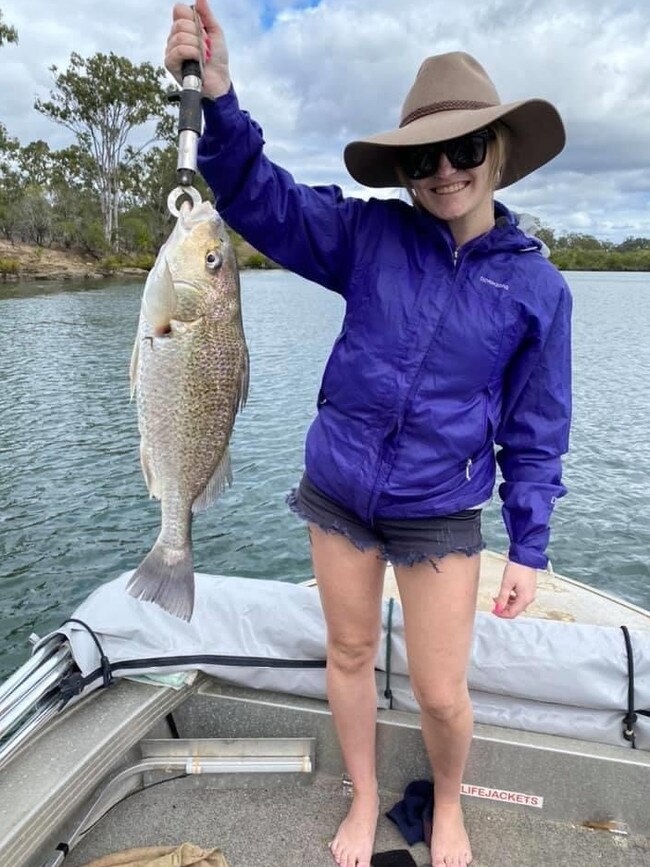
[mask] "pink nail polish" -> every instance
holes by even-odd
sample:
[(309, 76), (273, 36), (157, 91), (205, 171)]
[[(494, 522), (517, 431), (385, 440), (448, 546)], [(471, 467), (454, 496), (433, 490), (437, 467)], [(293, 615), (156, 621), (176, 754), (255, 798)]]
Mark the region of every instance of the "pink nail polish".
[(497, 603), (498, 604), (495, 604), (492, 614), (493, 613), (498, 615), (502, 613), (503, 609), (501, 605)]

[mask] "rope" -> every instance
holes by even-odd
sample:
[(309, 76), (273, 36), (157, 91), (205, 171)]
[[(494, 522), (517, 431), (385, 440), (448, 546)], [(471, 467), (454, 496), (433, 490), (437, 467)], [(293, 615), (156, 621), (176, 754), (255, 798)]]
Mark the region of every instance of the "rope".
[(422, 117), (445, 111), (460, 110), (476, 110), (491, 107), (495, 107), (494, 104), (485, 102), (464, 100), (450, 100), (448, 101), (440, 102), (421, 107), (408, 114), (400, 123), (401, 128)]

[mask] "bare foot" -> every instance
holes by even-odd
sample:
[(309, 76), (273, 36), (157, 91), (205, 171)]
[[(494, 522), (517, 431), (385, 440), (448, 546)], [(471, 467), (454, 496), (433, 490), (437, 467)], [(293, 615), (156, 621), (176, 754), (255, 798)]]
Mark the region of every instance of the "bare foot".
[(432, 867), (466, 867), (472, 862), (472, 855), (469, 840), (464, 825), (462, 810), (459, 802), (449, 804), (434, 804), (431, 851)]
[(340, 867), (369, 867), (373, 849), (379, 810), (379, 800), (376, 793), (364, 795), (355, 793), (347, 816), (339, 827), (334, 839), (329, 845), (336, 864)]

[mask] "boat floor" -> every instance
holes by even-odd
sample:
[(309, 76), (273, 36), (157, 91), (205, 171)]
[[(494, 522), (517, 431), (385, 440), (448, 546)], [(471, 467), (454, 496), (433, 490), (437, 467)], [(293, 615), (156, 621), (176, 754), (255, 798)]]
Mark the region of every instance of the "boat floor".
[[(65, 860), (66, 867), (79, 867), (105, 854), (142, 846), (178, 845), (187, 841), (206, 848), (220, 848), (231, 867), (331, 867), (334, 863), (327, 846), (350, 803), (340, 778), (318, 773), (308, 783), (284, 778), (280, 782), (226, 778), (189, 778), (172, 780), (134, 794), (115, 806), (86, 836)], [(498, 805), (488, 807), (464, 801), (467, 826), (474, 852), (473, 867), (641, 867), (650, 865), (650, 839), (621, 835), (542, 820), (537, 816), (500, 809)], [(401, 793), (381, 792), (381, 814), (374, 851), (408, 848), (395, 825), (382, 814), (401, 798)], [(409, 848), (417, 866), (431, 864), (427, 847), (422, 842)]]

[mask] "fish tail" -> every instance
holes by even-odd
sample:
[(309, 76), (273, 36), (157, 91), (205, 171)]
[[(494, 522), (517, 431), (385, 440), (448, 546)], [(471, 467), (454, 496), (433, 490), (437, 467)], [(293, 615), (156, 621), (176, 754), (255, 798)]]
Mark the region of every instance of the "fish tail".
[(187, 545), (180, 549), (173, 549), (158, 540), (131, 577), (126, 588), (129, 594), (143, 601), (153, 602), (169, 613), (189, 622), (193, 612), (195, 589), (191, 546)]

